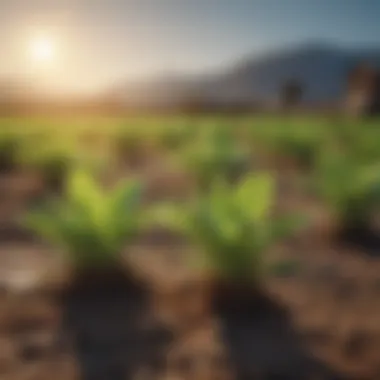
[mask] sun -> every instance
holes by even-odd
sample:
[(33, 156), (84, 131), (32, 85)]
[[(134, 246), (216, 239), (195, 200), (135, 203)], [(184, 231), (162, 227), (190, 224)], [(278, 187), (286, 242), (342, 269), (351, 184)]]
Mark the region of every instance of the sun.
[(31, 58), (36, 62), (41, 63), (48, 63), (54, 60), (56, 53), (56, 47), (53, 39), (46, 36), (38, 36), (33, 39), (30, 43), (29, 49)]

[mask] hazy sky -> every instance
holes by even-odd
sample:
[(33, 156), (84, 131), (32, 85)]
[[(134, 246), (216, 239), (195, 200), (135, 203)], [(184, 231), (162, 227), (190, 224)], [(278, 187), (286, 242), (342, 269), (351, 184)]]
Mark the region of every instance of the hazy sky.
[[(225, 66), (247, 55), (261, 54), (265, 50), (311, 39), (324, 40), (347, 44), (380, 45), (380, 0), (0, 0), (0, 77), (29, 77), (50, 87), (65, 91), (91, 91), (124, 78), (128, 79), (154, 75), (158, 73), (175, 71), (196, 72)], [(30, 51), (38, 35), (42, 35), (51, 40), (56, 52), (51, 62), (33, 62)]]

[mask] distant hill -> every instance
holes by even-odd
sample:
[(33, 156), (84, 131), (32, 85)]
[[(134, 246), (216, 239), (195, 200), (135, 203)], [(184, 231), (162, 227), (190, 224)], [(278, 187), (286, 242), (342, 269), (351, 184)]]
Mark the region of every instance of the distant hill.
[(8, 78), (6, 79), (0, 79), (0, 103), (5, 101), (9, 101), (28, 100), (32, 97), (36, 96), (36, 90), (28, 81), (24, 80), (13, 80)]
[(366, 48), (348, 48), (326, 43), (310, 42), (260, 55), (250, 56), (223, 70), (211, 72), (190, 76), (179, 73), (165, 75), (132, 83), (121, 83), (105, 92), (97, 95), (96, 99), (77, 99), (73, 96), (55, 96), (27, 80), (21, 80), (13, 81), (8, 78), (0, 81), (0, 106), (8, 107), (8, 103), (20, 101), (25, 103), (40, 102), (56, 103), (95, 102), (123, 103), (127, 106), (158, 107), (172, 107), (181, 106), (184, 102), (200, 100), (214, 105), (219, 104), (229, 105), (276, 102), (284, 82), (291, 80), (296, 80), (302, 83), (305, 89), (303, 100), (305, 104), (331, 103), (339, 100), (344, 94), (347, 72), (357, 64), (364, 61), (380, 68), (380, 47)]
[(157, 106), (174, 106), (186, 97), (199, 95), (213, 102), (264, 101), (272, 101), (277, 99), (282, 84), (289, 79), (295, 79), (303, 83), (305, 87), (304, 102), (309, 103), (328, 102), (338, 100), (344, 92), (347, 72), (356, 64), (364, 60), (380, 68), (380, 48), (344, 48), (330, 44), (318, 43), (306, 43), (258, 57), (248, 58), (221, 73), (205, 74), (200, 77), (188, 77), (179, 75), (163, 77), (158, 79), (119, 87), (117, 93), (120, 98), (131, 104), (141, 104)]

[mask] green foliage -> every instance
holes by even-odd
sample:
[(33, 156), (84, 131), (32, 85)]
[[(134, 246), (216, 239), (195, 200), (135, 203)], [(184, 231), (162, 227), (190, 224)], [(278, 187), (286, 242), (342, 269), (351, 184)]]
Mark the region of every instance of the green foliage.
[(268, 173), (247, 175), (235, 188), (222, 181), (217, 181), (212, 184), (209, 193), (185, 205), (168, 204), (162, 205), (157, 209), (155, 218), (163, 225), (181, 232), (201, 248), (203, 255), (201, 259), (209, 270), (217, 276), (233, 281), (250, 281), (261, 275), (266, 268), (264, 255), (267, 249), (283, 238), (294, 232), (301, 224), (302, 220), (294, 215), (290, 216), (275, 217), (271, 215), (275, 197), (275, 184), (273, 179)]
[(104, 159), (93, 156), (88, 152), (78, 147), (74, 139), (69, 139), (59, 138), (53, 135), (48, 135), (33, 142), (33, 144), (25, 144), (19, 157), (19, 161), (22, 166), (35, 170), (41, 174), (45, 182), (49, 187), (61, 189), (64, 185), (67, 175), (74, 167), (79, 166), (84, 167), (90, 170), (100, 170), (106, 162)]
[(358, 160), (356, 156), (352, 155), (333, 147), (325, 147), (319, 158), (316, 173), (314, 178), (316, 191), (334, 213), (339, 222), (342, 226), (349, 225), (362, 225), (367, 226), (373, 212), (379, 204), (380, 200), (380, 168), (378, 163), (364, 164)]
[(148, 140), (148, 136), (146, 133), (145, 128), (131, 127), (132, 128), (122, 127), (115, 133), (114, 138), (114, 147), (116, 156), (122, 160), (125, 160), (133, 164), (134, 163), (140, 160), (143, 154), (144, 147), (145, 147)]
[(67, 174), (74, 162), (74, 152), (63, 146), (46, 145), (41, 147), (28, 156), (28, 160), (27, 165), (39, 171), (48, 183), (63, 182)]
[(288, 125), (284, 124), (280, 130), (279, 128), (276, 135), (272, 140), (272, 145), (275, 151), (288, 157), (293, 157), (299, 165), (308, 168), (312, 168), (314, 165), (322, 142), (323, 130), (308, 129), (307, 126)]
[(378, 162), (380, 159), (380, 131), (377, 127), (377, 129), (368, 131), (364, 131), (361, 133), (357, 133), (356, 139), (353, 139), (354, 143), (352, 149), (356, 156), (359, 162), (368, 163)]
[(25, 219), (25, 224), (42, 237), (55, 244), (64, 248), (70, 260), (78, 267), (87, 267), (109, 265), (114, 264), (125, 244), (129, 244), (139, 231), (143, 220), (141, 199), (143, 188), (141, 183), (133, 180), (124, 181), (108, 192), (103, 189), (88, 172), (82, 169), (76, 169), (70, 173), (67, 184), (65, 199), (55, 201), (46, 208), (39, 211), (29, 213)]
[(223, 178), (229, 182), (233, 182), (241, 176), (248, 168), (250, 160), (250, 154), (235, 138), (231, 130), (221, 125), (217, 125), (204, 131), (194, 139), (191, 139), (186, 148), (181, 151), (180, 157), (185, 167), (194, 176), (200, 190), (207, 190), (215, 180), (217, 178)]
[(194, 138), (195, 134), (197, 130), (197, 126), (189, 125), (183, 121), (181, 122), (176, 121), (176, 123), (166, 125), (161, 127), (157, 133), (158, 144), (166, 150), (170, 152), (173, 151), (177, 151), (182, 148), (185, 147), (187, 142)]
[(343, 126), (338, 124), (331, 132), (331, 141), (333, 141), (347, 154), (354, 157), (359, 162), (366, 164), (375, 162), (380, 159), (380, 130), (367, 125), (363, 126), (353, 125), (348, 123)]
[(8, 126), (0, 128), (0, 170), (10, 170), (14, 168), (17, 164), (18, 157), (23, 139), (21, 135), (17, 133)]

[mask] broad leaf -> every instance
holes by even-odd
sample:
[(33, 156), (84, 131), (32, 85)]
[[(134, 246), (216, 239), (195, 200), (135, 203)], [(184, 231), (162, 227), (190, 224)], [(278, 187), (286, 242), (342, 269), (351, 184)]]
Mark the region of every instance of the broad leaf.
[(31, 213), (25, 217), (25, 224), (38, 234), (64, 249), (70, 259), (77, 265), (105, 265), (109, 262), (114, 262), (126, 243), (130, 243), (141, 227), (142, 210), (141, 205), (142, 183), (131, 181), (120, 184), (115, 190), (106, 192), (91, 175), (82, 169), (76, 169), (70, 176), (66, 197), (47, 209)]
[(242, 209), (244, 209), (246, 214), (251, 218), (253, 222), (259, 222), (268, 218), (270, 212), (274, 202), (275, 192), (275, 186), (273, 178), (271, 175), (264, 173), (253, 174), (244, 179), (239, 185), (236, 192), (236, 200)]

